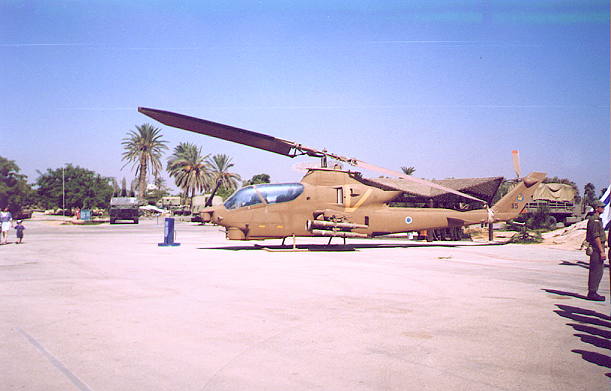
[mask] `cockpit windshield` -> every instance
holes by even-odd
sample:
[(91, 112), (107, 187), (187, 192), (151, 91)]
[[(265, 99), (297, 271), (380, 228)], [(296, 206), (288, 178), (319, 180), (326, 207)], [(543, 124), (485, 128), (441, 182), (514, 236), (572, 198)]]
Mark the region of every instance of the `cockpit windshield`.
[(262, 202), (253, 186), (249, 186), (241, 189), (234, 193), (224, 204), (226, 209), (234, 209), (238, 208), (257, 204)]
[(289, 183), (287, 184), (265, 184), (255, 185), (256, 188), (263, 197), (266, 202), (270, 204), (285, 202), (293, 200), (299, 196), (304, 190), (304, 186), (300, 183)]
[(290, 183), (288, 184), (262, 184), (245, 187), (239, 190), (230, 197), (224, 204), (226, 209), (234, 209), (261, 203), (261, 197), (269, 204), (285, 202), (293, 200), (299, 196), (304, 191), (304, 186), (300, 183)]

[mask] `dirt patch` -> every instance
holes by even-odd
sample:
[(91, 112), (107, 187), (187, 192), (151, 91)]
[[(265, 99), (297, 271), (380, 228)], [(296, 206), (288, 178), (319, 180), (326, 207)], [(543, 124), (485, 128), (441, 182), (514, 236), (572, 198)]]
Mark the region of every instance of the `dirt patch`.
[(581, 246), (585, 239), (586, 232), (587, 219), (570, 226), (541, 234), (544, 240), (542, 245), (569, 250), (580, 250)]

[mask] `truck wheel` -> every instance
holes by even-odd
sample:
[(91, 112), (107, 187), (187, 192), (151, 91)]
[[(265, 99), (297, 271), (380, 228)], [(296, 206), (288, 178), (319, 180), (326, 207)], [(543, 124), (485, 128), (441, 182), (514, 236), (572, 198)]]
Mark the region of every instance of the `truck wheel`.
[(115, 219), (110, 219), (110, 224), (115, 224)]
[(139, 223), (139, 219), (137, 218), (133, 220), (134, 222), (134, 224), (138, 224)]

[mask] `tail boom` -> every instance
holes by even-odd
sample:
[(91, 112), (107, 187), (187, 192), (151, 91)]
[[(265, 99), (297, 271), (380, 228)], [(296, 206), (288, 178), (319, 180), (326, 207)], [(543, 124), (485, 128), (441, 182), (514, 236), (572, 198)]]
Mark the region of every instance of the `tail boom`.
[(518, 217), (523, 211), (528, 203), (533, 201), (533, 196), (535, 191), (539, 184), (545, 179), (546, 173), (532, 172), (528, 176), (524, 177), (521, 181), (492, 207), (493, 217), (494, 221), (506, 221)]

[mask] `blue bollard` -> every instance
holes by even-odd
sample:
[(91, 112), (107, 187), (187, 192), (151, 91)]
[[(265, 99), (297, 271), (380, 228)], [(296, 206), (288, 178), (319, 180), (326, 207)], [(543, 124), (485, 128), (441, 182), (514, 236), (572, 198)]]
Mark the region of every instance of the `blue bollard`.
[(174, 226), (175, 220), (174, 218), (165, 218), (164, 231), (164, 242), (162, 243), (158, 243), (158, 246), (180, 246), (180, 243), (176, 243), (174, 242), (175, 232)]

